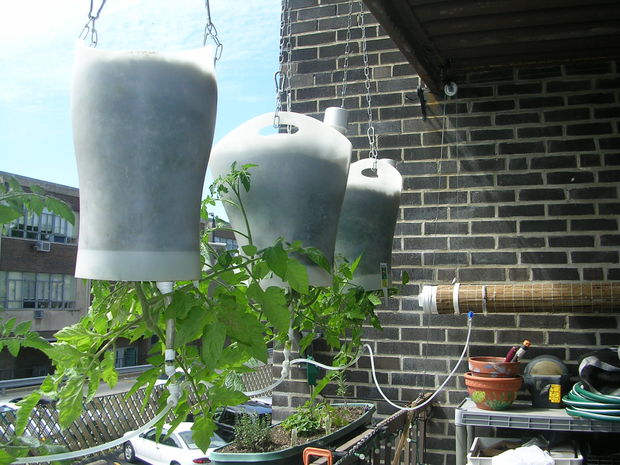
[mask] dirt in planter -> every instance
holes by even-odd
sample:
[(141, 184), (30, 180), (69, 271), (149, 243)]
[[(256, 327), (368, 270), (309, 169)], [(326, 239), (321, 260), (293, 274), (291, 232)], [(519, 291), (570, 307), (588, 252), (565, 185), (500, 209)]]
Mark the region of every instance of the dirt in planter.
[[(269, 448), (258, 452), (245, 449), (239, 447), (233, 442), (217, 451), (223, 453), (255, 453), (277, 451), (291, 447), (291, 435), (289, 431), (278, 425), (272, 427), (271, 443)], [(362, 416), (366, 410), (362, 407), (336, 407), (342, 417), (349, 424)], [(305, 436), (298, 436), (296, 445), (300, 445), (325, 436), (325, 431), (321, 430), (313, 435)], [(336, 428), (332, 432), (340, 429)]]

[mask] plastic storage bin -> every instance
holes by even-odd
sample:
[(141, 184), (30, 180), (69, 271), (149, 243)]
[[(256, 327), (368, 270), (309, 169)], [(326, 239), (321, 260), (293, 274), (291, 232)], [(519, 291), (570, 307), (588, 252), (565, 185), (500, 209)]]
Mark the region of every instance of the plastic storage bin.
[[(467, 464), (474, 465), (491, 465), (492, 461), (492, 457), (480, 457), (481, 450), (503, 441), (515, 442), (521, 444), (520, 440), (516, 438), (498, 438), (476, 437), (473, 442), (467, 457)], [(583, 457), (579, 451), (572, 448), (572, 446), (567, 446), (563, 447), (556, 447), (551, 450), (550, 454), (554, 459), (556, 465), (581, 465), (583, 462)]]

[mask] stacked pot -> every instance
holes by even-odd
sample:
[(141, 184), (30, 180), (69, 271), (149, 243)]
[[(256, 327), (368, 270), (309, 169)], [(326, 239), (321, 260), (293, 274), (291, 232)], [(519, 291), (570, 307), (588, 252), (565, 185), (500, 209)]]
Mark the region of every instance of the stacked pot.
[(514, 401), (523, 381), (519, 374), (520, 368), (520, 362), (505, 362), (503, 357), (469, 357), (469, 371), (464, 376), (470, 398), (475, 402), (477, 407), (486, 410), (503, 410), (508, 408)]

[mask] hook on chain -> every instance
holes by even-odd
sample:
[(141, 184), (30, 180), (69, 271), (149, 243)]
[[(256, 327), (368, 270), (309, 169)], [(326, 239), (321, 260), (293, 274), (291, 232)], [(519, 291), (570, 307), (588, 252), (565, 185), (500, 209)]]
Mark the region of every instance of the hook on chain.
[(211, 38), (215, 46), (214, 59), (217, 62), (221, 57), (223, 49), (223, 44), (219, 39), (217, 30), (211, 19), (211, 14), (209, 0), (205, 0), (206, 17), (206, 21), (204, 30), (203, 41), (203, 45), (204, 47)]
[(94, 11), (94, 0), (90, 0), (90, 6), (88, 16), (88, 21), (84, 26), (78, 37), (78, 38), (82, 40), (86, 40), (90, 35), (90, 42), (89, 46), (95, 48), (98, 43), (98, 33), (95, 26), (96, 21), (99, 17), (102, 10), (107, 0), (102, 0), (101, 3), (95, 14)]

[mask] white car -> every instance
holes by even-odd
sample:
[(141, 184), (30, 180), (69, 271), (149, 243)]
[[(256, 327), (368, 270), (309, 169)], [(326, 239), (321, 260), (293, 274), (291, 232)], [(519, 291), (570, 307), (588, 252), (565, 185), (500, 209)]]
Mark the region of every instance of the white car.
[(165, 438), (170, 425), (165, 425), (157, 442), (156, 431), (154, 427), (139, 435), (131, 438), (123, 445), (124, 459), (129, 462), (134, 462), (136, 458), (146, 461), (153, 465), (180, 465), (203, 464), (211, 462), (208, 457), (211, 451), (226, 444), (224, 440), (215, 433), (211, 438), (211, 444), (206, 454), (202, 452), (193, 441), (191, 428), (194, 423), (188, 422), (181, 422), (168, 438)]

